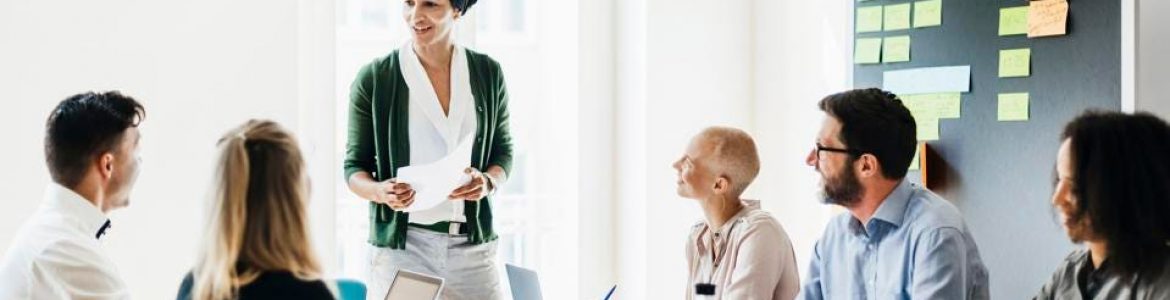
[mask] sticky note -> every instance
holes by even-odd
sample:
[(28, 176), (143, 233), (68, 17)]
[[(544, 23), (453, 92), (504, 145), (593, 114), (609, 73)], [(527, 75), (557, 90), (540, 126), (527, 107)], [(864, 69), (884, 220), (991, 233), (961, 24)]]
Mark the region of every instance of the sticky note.
[(918, 170), (920, 169), (919, 156), (919, 150), (917, 150), (921, 147), (916, 146), (915, 148), (915, 152), (909, 167), (909, 170)]
[(928, 117), (916, 117), (917, 133), (917, 140), (922, 141), (930, 141), (939, 139), (939, 119)]
[(906, 62), (910, 61), (910, 36), (895, 36), (893, 37), (885, 37), (882, 46), (882, 60), (884, 63), (897, 62)]
[(882, 31), (883, 15), (883, 7), (879, 5), (875, 6), (862, 7), (857, 9), (856, 26), (856, 32), (860, 33), (871, 32), (878, 32)]
[(1030, 48), (1024, 48), (1020, 49), (1015, 49), (1001, 50), (999, 57), (999, 77), (1026, 77), (1030, 75)]
[(1028, 32), (1028, 6), (1022, 6), (1016, 7), (1003, 8), (1000, 10), (999, 23), (999, 36), (1003, 36), (1025, 34)]
[(1027, 34), (1029, 38), (1050, 36), (1065, 35), (1069, 8), (1069, 3), (1065, 0), (1043, 0), (1039, 1), (1029, 1), (1028, 30)]
[(935, 118), (948, 119), (959, 118), (961, 115), (961, 93), (937, 93), (935, 94), (899, 95), (899, 97), (907, 108), (917, 118)]
[(911, 7), (911, 3), (903, 3), (905, 4), (888, 5), (884, 7), (884, 31), (901, 30), (910, 28)]
[(919, 28), (937, 26), (941, 26), (942, 8), (942, 4), (941, 0), (931, 0), (927, 1), (919, 1), (914, 4), (914, 15), (913, 25), (915, 28)]
[(998, 95), (998, 121), (1027, 121), (1029, 118), (1029, 93), (1002, 93)]
[(859, 64), (871, 64), (880, 63), (882, 46), (882, 38), (861, 38), (856, 40), (855, 48), (854, 63)]
[(936, 67), (904, 69), (883, 72), (883, 89), (899, 95), (908, 94), (920, 94), (950, 92), (966, 92), (970, 90), (970, 66), (947, 66), (943, 67)]

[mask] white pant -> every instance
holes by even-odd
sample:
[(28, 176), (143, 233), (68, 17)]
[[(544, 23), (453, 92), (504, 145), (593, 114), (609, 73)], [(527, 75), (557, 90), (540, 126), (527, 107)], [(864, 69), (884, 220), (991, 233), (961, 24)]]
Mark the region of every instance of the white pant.
[(451, 235), (417, 228), (409, 227), (407, 231), (406, 249), (400, 250), (371, 246), (367, 300), (384, 300), (395, 272), (399, 269), (445, 278), (441, 299), (450, 300), (475, 299), (501, 299), (500, 281), (496, 263), (496, 250), (497, 246), (495, 241), (477, 245), (468, 244), (468, 237), (464, 235)]

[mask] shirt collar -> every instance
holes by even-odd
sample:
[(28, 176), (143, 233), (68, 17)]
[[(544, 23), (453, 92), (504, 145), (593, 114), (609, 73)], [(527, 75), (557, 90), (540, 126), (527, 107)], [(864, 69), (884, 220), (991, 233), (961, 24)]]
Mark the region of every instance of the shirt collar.
[(55, 183), (50, 183), (46, 190), (44, 202), (47, 208), (57, 211), (68, 217), (70, 225), (81, 231), (93, 234), (95, 236), (104, 228), (110, 219), (99, 209), (94, 204), (72, 190)]
[(882, 203), (875, 212), (872, 219), (882, 220), (900, 228), (902, 224), (906, 209), (914, 190), (914, 185), (908, 181), (903, 179), (891, 193), (884, 199)]

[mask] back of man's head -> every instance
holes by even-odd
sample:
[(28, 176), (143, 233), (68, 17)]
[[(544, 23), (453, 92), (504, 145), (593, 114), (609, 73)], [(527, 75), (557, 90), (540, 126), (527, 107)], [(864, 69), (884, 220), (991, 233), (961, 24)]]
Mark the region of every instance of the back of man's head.
[(117, 146), (122, 140), (127, 129), (137, 126), (145, 115), (144, 107), (135, 100), (116, 91), (102, 93), (88, 92), (72, 96), (60, 102), (47, 118), (44, 145), (46, 162), (53, 181), (68, 188), (74, 188), (84, 179), (95, 158), (117, 150)]
[(717, 126), (706, 128), (700, 134), (710, 146), (713, 171), (717, 172), (716, 176), (726, 176), (730, 182), (730, 195), (739, 197), (754, 180), (760, 171), (760, 164), (756, 146), (751, 136), (742, 130), (734, 128)]

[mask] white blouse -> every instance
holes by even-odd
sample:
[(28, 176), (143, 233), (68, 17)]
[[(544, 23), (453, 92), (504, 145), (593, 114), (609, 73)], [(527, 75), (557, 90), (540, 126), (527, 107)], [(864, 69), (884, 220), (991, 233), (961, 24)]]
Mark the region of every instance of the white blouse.
[[(451, 84), (449, 113), (444, 115), (436, 93), (417, 55), (413, 50), (412, 42), (407, 42), (400, 50), (398, 55), (404, 80), (408, 87), (410, 102), (408, 106), (408, 129), (410, 148), (410, 165), (420, 165), (437, 161), (455, 149), (459, 142), (470, 135), (475, 135), (477, 128), (477, 117), (474, 110), (475, 104), (471, 90), (468, 65), (464, 48), (456, 45), (452, 54), (450, 77)], [(410, 222), (420, 224), (432, 224), (443, 221), (466, 222), (463, 201), (444, 201), (431, 209), (411, 213)]]

